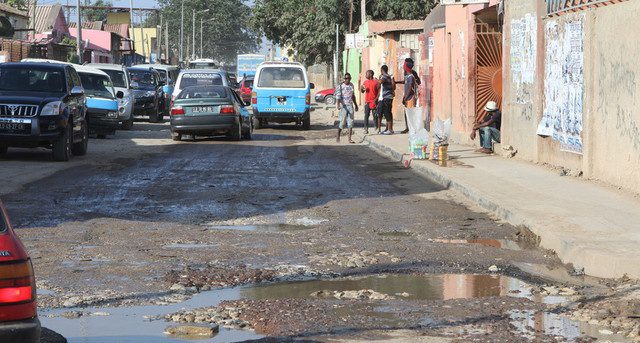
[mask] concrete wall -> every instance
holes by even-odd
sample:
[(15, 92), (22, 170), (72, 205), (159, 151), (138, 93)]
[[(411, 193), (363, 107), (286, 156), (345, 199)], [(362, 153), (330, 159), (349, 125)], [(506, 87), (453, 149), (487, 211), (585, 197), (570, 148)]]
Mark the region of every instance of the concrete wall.
[[(583, 172), (586, 177), (601, 180), (640, 194), (640, 116), (639, 107), (640, 84), (636, 83), (636, 75), (640, 75), (640, 67), (636, 57), (640, 52), (635, 33), (640, 30), (640, 24), (633, 16), (640, 11), (640, 2), (630, 1), (559, 16), (547, 18), (542, 2), (535, 0), (513, 0), (506, 2), (504, 27), (503, 118), (503, 145), (511, 145), (518, 151), (517, 158), (549, 164)], [(558, 141), (550, 137), (544, 138), (537, 135), (536, 130), (554, 94), (549, 92), (544, 76), (550, 72), (549, 58), (556, 54), (554, 40), (567, 40), (563, 35), (550, 38), (545, 35), (545, 29), (548, 23), (556, 23), (561, 30), (569, 22), (581, 22), (583, 27), (583, 49), (584, 53), (582, 111), (582, 153), (567, 152)], [(527, 51), (511, 51), (518, 45), (513, 37), (522, 37), (522, 26), (517, 26), (525, 17), (536, 18), (537, 31), (529, 33), (537, 40), (535, 47), (527, 46)], [(523, 56), (533, 55), (534, 79), (530, 82), (522, 78)]]

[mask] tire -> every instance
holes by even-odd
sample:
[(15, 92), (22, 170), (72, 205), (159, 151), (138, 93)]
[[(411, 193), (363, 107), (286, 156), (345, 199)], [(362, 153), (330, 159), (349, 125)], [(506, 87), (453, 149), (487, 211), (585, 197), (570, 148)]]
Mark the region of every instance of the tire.
[(4, 155), (6, 155), (8, 151), (8, 147), (6, 146), (0, 146), (0, 157), (4, 157)]
[(240, 121), (236, 128), (234, 128), (230, 131), (228, 135), (231, 140), (236, 141), (241, 141), (242, 137), (242, 125)]
[(335, 105), (336, 101), (335, 97), (333, 95), (329, 95), (325, 97), (325, 103), (328, 105)]
[(309, 130), (310, 128), (310, 115), (306, 116), (305, 116), (302, 121), (302, 130)]
[(149, 114), (149, 122), (152, 123), (158, 123), (159, 121), (159, 115), (158, 111), (154, 111), (153, 113)]
[(182, 134), (178, 133), (174, 133), (172, 132), (171, 134), (173, 142), (174, 141), (181, 141), (182, 139)]
[(122, 123), (121, 128), (122, 130), (126, 130), (128, 131), (132, 129), (134, 122), (133, 115), (131, 115), (131, 117), (127, 120)]
[(252, 140), (253, 128), (253, 120), (250, 120), (249, 123), (249, 127), (246, 132), (243, 133), (243, 138), (247, 140)]
[(88, 132), (87, 123), (83, 124), (82, 133), (82, 141), (77, 143), (73, 143), (72, 148), (71, 146), (71, 151), (74, 156), (85, 156), (88, 150)]
[(54, 161), (66, 162), (70, 160), (72, 152), (71, 151), (71, 132), (72, 126), (69, 122), (63, 131), (63, 132), (56, 140), (53, 144), (52, 155)]

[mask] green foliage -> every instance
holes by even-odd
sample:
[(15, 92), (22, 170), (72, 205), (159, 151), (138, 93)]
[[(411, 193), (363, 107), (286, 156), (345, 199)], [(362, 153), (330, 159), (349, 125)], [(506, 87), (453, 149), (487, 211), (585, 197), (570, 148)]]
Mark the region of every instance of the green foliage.
[[(340, 41), (344, 42), (343, 33), (348, 30), (350, 17), (350, 2), (346, 0), (256, 0), (251, 23), (254, 30), (263, 34), (269, 40), (281, 46), (294, 49), (298, 54), (298, 59), (308, 65), (319, 63), (331, 63), (335, 49), (335, 28), (338, 23), (341, 36)], [(379, 1), (368, 1), (367, 8), (367, 15), (375, 20), (408, 19), (424, 19), (438, 0), (389, 0)], [(360, 0), (353, 0), (352, 30), (356, 30), (360, 23)]]
[(23, 11), (27, 11), (28, 10), (27, 5), (28, 7), (28, 4), (26, 0), (7, 0), (3, 2), (12, 7)]
[[(201, 11), (209, 8), (209, 12), (196, 14), (196, 55), (200, 55), (200, 28), (201, 18), (204, 18), (203, 29), (203, 44), (204, 58), (213, 58), (223, 62), (235, 62), (237, 54), (254, 52), (257, 45), (256, 35), (247, 28), (251, 9), (241, 0), (190, 0), (184, 2), (184, 47), (185, 59), (187, 50), (191, 53), (191, 39), (193, 27), (193, 10)], [(180, 34), (181, 8), (182, 0), (158, 0), (164, 23), (169, 27), (169, 40), (171, 48), (179, 52)], [(187, 49), (187, 37), (189, 37), (189, 49)]]
[[(106, 21), (109, 10), (103, 9), (85, 9), (83, 12), (85, 21)], [(96, 1), (90, 4), (93, 6), (111, 6), (113, 5), (111, 1), (100, 0), (96, 0)]]
[(66, 45), (72, 46), (73, 48), (74, 49), (70, 49), (67, 53), (67, 58), (66, 62), (75, 63), (79, 63), (79, 59), (76, 53), (76, 51), (77, 43), (75, 39), (68, 36), (66, 36), (61, 40), (61, 44)]

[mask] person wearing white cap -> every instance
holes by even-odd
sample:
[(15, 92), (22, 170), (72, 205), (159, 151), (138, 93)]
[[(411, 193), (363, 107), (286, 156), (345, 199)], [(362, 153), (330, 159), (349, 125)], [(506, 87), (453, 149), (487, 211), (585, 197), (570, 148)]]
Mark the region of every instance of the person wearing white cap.
[(501, 116), (501, 112), (498, 107), (497, 103), (493, 101), (490, 101), (486, 104), (485, 109), (488, 113), (483, 119), (483, 121), (474, 125), (470, 138), (473, 140), (476, 138), (476, 131), (479, 131), (480, 139), (482, 148), (477, 151), (488, 154), (493, 153), (492, 141), (500, 143)]

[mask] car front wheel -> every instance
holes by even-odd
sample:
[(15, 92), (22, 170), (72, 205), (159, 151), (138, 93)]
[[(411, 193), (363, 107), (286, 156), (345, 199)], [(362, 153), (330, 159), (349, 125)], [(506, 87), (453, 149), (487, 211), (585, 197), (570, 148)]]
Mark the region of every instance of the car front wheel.
[(52, 154), (55, 161), (69, 161), (71, 154), (71, 123), (68, 123), (61, 134), (56, 140), (53, 144)]

